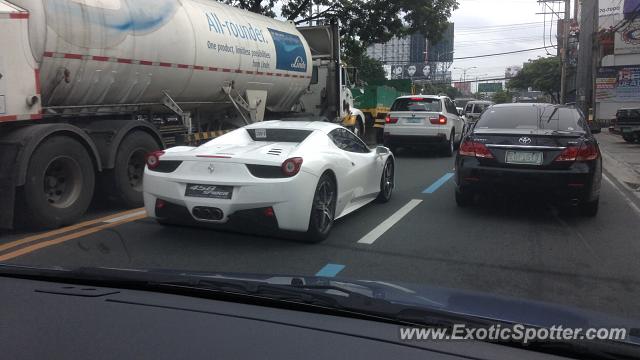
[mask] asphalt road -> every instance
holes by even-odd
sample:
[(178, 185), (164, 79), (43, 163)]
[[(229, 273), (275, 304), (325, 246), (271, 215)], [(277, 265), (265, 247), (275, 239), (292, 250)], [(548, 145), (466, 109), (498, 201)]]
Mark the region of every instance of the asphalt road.
[(371, 204), (337, 222), (329, 239), (321, 244), (302, 244), (294, 241), (185, 227), (169, 227), (160, 225), (134, 210), (79, 224), (73, 227), (43, 234), (0, 233), (0, 261), (35, 266), (96, 266), (138, 268), (164, 268), (207, 271), (312, 275), (318, 274), (349, 278), (423, 284), (480, 291), (570, 305), (640, 319), (640, 271), (640, 210), (621, 185), (605, 173), (599, 214), (595, 219), (560, 213), (553, 204), (534, 198), (488, 198), (471, 208), (459, 209), (454, 202), (454, 183), (447, 174), (453, 173), (453, 158), (442, 158), (430, 153), (405, 152), (398, 154), (396, 174), (397, 186), (392, 200), (386, 204)]

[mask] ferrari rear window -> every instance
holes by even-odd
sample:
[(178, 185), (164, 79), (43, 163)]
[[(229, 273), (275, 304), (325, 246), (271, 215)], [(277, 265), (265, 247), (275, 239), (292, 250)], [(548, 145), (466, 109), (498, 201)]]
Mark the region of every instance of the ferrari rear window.
[(299, 143), (305, 140), (312, 132), (312, 130), (290, 129), (268, 128), (253, 128), (251, 129), (246, 129), (253, 141), (276, 142), (286, 142)]

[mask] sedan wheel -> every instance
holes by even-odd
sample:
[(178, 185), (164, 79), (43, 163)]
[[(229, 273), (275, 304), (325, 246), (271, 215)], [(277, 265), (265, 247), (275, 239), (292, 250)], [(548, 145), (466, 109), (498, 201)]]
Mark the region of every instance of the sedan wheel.
[(302, 238), (304, 241), (313, 243), (322, 241), (327, 238), (333, 226), (335, 214), (335, 205), (337, 196), (334, 181), (328, 174), (324, 174), (320, 179), (316, 188), (311, 211), (308, 231)]

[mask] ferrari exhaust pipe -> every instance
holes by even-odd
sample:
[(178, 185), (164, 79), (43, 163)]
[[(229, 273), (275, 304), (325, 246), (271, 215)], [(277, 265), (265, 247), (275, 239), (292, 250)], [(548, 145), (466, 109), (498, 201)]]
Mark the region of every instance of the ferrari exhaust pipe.
[(193, 208), (192, 212), (193, 216), (198, 219), (205, 220), (221, 220), (223, 217), (223, 213), (221, 209), (210, 207), (205, 207), (199, 206)]

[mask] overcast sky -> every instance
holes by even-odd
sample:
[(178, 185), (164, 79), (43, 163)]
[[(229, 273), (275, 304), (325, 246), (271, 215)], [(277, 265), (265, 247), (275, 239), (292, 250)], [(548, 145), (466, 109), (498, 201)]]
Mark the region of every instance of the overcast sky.
[[(544, 23), (544, 16), (535, 14), (543, 11), (542, 5), (535, 0), (459, 0), (459, 9), (454, 12), (451, 20), (455, 23), (455, 58), (503, 52), (547, 46), (551, 44), (556, 45), (555, 33), (556, 29), (554, 21), (553, 34), (550, 39), (549, 33), (550, 27), (549, 23), (551, 16), (547, 15), (545, 28)], [(534, 59), (539, 56), (547, 56), (545, 50), (539, 50), (516, 54), (475, 59), (461, 60), (455, 60), (452, 69), (454, 82), (460, 80), (463, 72), (457, 68), (478, 67), (467, 71), (467, 79), (473, 78), (502, 77), (506, 67), (514, 65), (521, 65), (529, 59)], [(561, 5), (556, 5), (556, 10), (562, 11)], [(555, 53), (555, 49), (547, 49), (551, 53)]]

